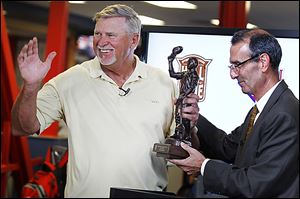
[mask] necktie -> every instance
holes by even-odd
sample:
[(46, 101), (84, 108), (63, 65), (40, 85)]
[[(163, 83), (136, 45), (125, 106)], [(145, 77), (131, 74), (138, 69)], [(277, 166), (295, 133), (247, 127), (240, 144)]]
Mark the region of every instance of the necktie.
[(250, 118), (246, 133), (245, 139), (244, 142), (245, 140), (244, 144), (245, 143), (249, 135), (251, 134), (254, 122), (255, 119), (258, 112), (259, 112), (256, 105), (255, 105), (252, 110), (250, 114)]

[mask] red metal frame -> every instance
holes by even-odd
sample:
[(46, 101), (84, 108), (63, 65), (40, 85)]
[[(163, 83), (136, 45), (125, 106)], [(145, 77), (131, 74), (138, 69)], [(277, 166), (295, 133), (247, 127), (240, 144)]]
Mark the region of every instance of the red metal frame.
[[(51, 68), (43, 81), (46, 82), (52, 78), (65, 70), (66, 60), (66, 51), (67, 37), (69, 10), (69, 6), (68, 1), (51, 1), (50, 5), (48, 25), (47, 41), (46, 45), (45, 58), (51, 51), (56, 51), (57, 54), (52, 63)], [(58, 122), (54, 122), (53, 124), (46, 129), (41, 135), (46, 136), (56, 137), (59, 129)]]
[[(5, 18), (3, 12), (3, 6), (1, 2), (1, 110), (1, 128), (2, 132), (1, 137), (1, 198), (6, 196), (7, 182), (7, 176), (8, 172), (11, 172), (15, 180), (16, 189), (19, 195), (23, 185), (33, 176), (33, 166), (42, 163), (43, 159), (39, 157), (31, 160), (27, 137), (18, 136), (11, 136), (11, 110), (13, 103), (16, 99), (18, 94), (18, 88), (16, 80), (12, 55), (7, 31)], [(49, 23), (46, 54), (53, 50), (55, 50), (58, 54), (53, 63), (54, 67), (49, 72), (45, 80), (48, 80), (64, 70), (65, 61), (68, 21), (68, 2), (66, 1), (61, 2), (57, 1), (52, 1), (50, 7)], [(53, 131), (56, 136), (58, 127), (57, 127), (55, 132)]]
[(220, 27), (229, 28), (246, 28), (247, 22), (246, 5), (246, 1), (220, 1), (219, 4), (219, 13)]
[(7, 174), (11, 171), (13, 175), (16, 174), (19, 176), (15, 183), (20, 186), (28, 180), (32, 176), (33, 172), (32, 164), (30, 156), (27, 138), (21, 137), (11, 137), (11, 109), (13, 102), (16, 98), (18, 93), (18, 89), (15, 74), (14, 67), (11, 50), (6, 27), (6, 23), (3, 12), (3, 7), (1, 3), (1, 95), (3, 98), (1, 101), (1, 107), (3, 111), (1, 114), (1, 127), (2, 131), (1, 138), (1, 197), (4, 197), (6, 194), (7, 182)]

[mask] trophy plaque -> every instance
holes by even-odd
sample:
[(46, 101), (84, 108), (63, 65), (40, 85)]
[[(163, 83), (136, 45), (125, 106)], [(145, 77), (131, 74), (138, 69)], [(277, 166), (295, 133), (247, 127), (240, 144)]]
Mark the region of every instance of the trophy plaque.
[(183, 149), (180, 145), (182, 141), (192, 147), (197, 148), (199, 147), (199, 142), (196, 133), (197, 132), (193, 132), (194, 128), (192, 129), (190, 124), (190, 120), (182, 117), (182, 108), (191, 105), (183, 103), (184, 98), (191, 93), (195, 91), (198, 83), (199, 77), (196, 70), (198, 65), (198, 60), (194, 57), (189, 58), (187, 65), (187, 70), (182, 72), (175, 72), (173, 66), (173, 61), (177, 54), (181, 53), (183, 49), (180, 45), (174, 48), (170, 56), (168, 56), (169, 69), (169, 73), (170, 77), (175, 78), (180, 81), (180, 85), (179, 96), (175, 104), (175, 119), (176, 125), (175, 132), (171, 137), (166, 138), (165, 143), (155, 143), (153, 149), (157, 157), (163, 157), (169, 159), (183, 159), (189, 156), (188, 152)]

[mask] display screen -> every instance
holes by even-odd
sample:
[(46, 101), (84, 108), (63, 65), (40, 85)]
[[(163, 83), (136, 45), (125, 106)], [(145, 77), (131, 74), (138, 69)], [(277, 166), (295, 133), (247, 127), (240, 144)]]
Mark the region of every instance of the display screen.
[[(203, 62), (204, 67), (200, 70), (202, 82), (201, 87), (197, 92), (203, 99), (199, 103), (200, 113), (218, 127), (229, 133), (243, 122), (247, 113), (254, 103), (252, 96), (242, 93), (241, 89), (236, 80), (231, 79), (229, 73), (229, 50), (231, 45), (230, 41), (233, 34), (236, 30), (232, 29), (208, 28), (203, 28), (165, 27), (161, 28), (157, 27), (147, 27), (143, 29), (144, 55), (142, 55), (143, 61), (155, 67), (159, 67), (168, 74), (168, 61), (167, 57), (171, 54), (173, 48), (177, 46), (182, 46), (183, 50), (176, 58), (173, 63), (175, 71), (180, 71), (182, 67), (180, 64), (186, 60), (188, 56), (195, 55)], [(279, 69), (281, 78), (285, 80), (298, 99), (299, 99), (299, 34), (295, 31), (275, 31), (267, 30), (277, 38), (282, 48), (283, 54)]]

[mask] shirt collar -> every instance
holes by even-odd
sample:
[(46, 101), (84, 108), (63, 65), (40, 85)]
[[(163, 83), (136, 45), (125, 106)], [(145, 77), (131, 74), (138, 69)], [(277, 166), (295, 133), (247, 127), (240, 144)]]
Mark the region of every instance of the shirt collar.
[(277, 82), (271, 89), (268, 89), (270, 90), (266, 92), (260, 100), (256, 102), (257, 107), (260, 113), (262, 111), (267, 102), (274, 91), (275, 89), (281, 81)]

